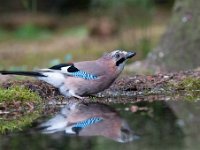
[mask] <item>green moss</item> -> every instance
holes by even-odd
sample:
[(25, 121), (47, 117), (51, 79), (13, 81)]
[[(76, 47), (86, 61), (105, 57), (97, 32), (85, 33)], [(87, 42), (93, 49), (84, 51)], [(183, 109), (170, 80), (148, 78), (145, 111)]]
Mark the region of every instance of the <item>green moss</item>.
[(195, 101), (200, 100), (199, 97), (200, 99), (200, 79), (198, 78), (192, 77), (188, 77), (186, 78), (181, 81), (177, 83), (172, 83), (168, 84), (170, 88), (175, 90), (179, 92), (180, 90), (180, 94), (184, 97), (184, 100)]
[(185, 97), (186, 99), (191, 101), (195, 101), (200, 100), (199, 97), (200, 99), (200, 79), (196, 78), (188, 77), (190, 78), (187, 78), (182, 81), (178, 84), (178, 86), (184, 88), (185, 92), (186, 90)]
[(14, 100), (18, 100), (23, 102), (26, 101), (36, 102), (40, 102), (41, 100), (40, 96), (36, 93), (32, 92), (31, 90), (27, 89), (24, 87), (17, 86), (14, 86), (10, 87), (8, 89), (0, 88), (0, 102), (6, 102)]
[(200, 79), (196, 78), (195, 78), (190, 77), (186, 78), (179, 82), (176, 86), (178, 89), (183, 89), (189, 91), (200, 90)]
[(0, 88), (0, 106), (5, 109), (3, 109), (4, 112), (8, 112), (9, 113), (4, 115), (3, 112), (0, 116), (0, 133), (13, 132), (11, 131), (19, 130), (28, 125), (34, 120), (39, 117), (39, 115), (42, 109), (41, 104), (42, 100), (39, 95), (24, 87), (13, 85), (7, 89), (3, 88)]
[(22, 128), (32, 123), (33, 121), (34, 120), (40, 116), (39, 113), (40, 115), (39, 111), (34, 111), (36, 112), (26, 114), (26, 115), (20, 117), (15, 119), (9, 120), (4, 120), (4, 119), (0, 121), (0, 134), (3, 134), (7, 132), (12, 132), (18, 130), (22, 130)]

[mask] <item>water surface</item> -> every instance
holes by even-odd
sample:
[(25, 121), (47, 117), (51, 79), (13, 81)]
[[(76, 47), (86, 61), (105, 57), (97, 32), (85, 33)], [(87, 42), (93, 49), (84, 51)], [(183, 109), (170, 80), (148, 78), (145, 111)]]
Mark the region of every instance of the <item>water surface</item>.
[(49, 150), (66, 149), (70, 150), (79, 149), (94, 149), (98, 150), (102, 149), (121, 150), (119, 149), (127, 150), (132, 149), (139, 150), (146, 150), (144, 149), (153, 150), (170, 150), (177, 150), (200, 149), (200, 143), (199, 145), (200, 138), (199, 134), (200, 128), (200, 121), (199, 117), (200, 111), (200, 107), (199, 102), (179, 101), (158, 101), (142, 101), (134, 103), (130, 103), (108, 104), (113, 108), (120, 114), (120, 117), (126, 121), (134, 133), (140, 136), (140, 138), (126, 143), (121, 143), (106, 137), (100, 136), (81, 137), (73, 135), (66, 135), (63, 131), (55, 134), (43, 134), (39, 131), (35, 129), (35, 127), (53, 117), (54, 116), (47, 116), (39, 118), (30, 126), (25, 128), (19, 132), (9, 133), (5, 135), (0, 135), (0, 149), (5, 150), (20, 150), (25, 149), (30, 150), (51, 149)]

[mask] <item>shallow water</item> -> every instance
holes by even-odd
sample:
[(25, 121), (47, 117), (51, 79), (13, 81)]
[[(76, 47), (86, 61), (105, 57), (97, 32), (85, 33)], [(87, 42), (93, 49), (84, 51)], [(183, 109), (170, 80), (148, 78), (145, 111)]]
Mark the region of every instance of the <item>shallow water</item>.
[(144, 149), (153, 150), (181, 150), (179, 149), (186, 150), (196, 150), (200, 149), (200, 116), (199, 118), (200, 110), (200, 102), (178, 101), (160, 101), (159, 100), (151, 102), (147, 101), (146, 102), (142, 101), (136, 103), (122, 104), (124, 103), (116, 104), (110, 104), (120, 115), (122, 119), (126, 120), (132, 131), (137, 134), (140, 138), (136, 140), (130, 142), (124, 143), (117, 142), (111, 139), (101, 136), (93, 136), (87, 137), (71, 136), (64, 134), (64, 132), (53, 134), (43, 134), (34, 127), (38, 126), (42, 122), (46, 121), (53, 116), (51, 116), (48, 118), (40, 118), (33, 123), (31, 127), (28, 127), (19, 132), (12, 133), (5, 135), (0, 135), (0, 149), (5, 150), (20, 150), (24, 149), (29, 150), (35, 150), (46, 149), (50, 150), (65, 149), (71, 150), (78, 149), (85, 150), (94, 149), (98, 150), (103, 149), (113, 149), (117, 150), (120, 149), (127, 150), (131, 149), (136, 150), (146, 150)]

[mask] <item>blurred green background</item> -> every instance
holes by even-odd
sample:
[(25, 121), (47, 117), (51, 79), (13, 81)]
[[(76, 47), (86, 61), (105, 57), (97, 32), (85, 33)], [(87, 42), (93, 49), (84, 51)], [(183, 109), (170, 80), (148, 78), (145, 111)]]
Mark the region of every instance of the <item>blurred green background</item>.
[(19, 70), (24, 70), (51, 66), (61, 62), (79, 61), (96, 59), (106, 52), (116, 49), (133, 50), (137, 52), (136, 60), (143, 60), (147, 55), (156, 45), (164, 32), (170, 17), (171, 9), (175, 0), (89, 0), (8, 0), (6, 1), (1, 1), (0, 10), (0, 69)]

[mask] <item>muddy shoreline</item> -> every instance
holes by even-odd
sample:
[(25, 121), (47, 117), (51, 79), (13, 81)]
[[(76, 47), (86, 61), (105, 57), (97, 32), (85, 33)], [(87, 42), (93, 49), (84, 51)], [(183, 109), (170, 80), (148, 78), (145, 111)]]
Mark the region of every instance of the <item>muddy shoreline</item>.
[[(173, 93), (180, 92), (186, 90), (184, 86), (179, 85), (183, 81), (186, 79), (191, 79), (191, 83), (193, 79), (198, 82), (200, 79), (200, 71), (182, 71), (180, 72), (170, 73), (151, 75), (144, 75), (124, 76), (120, 77), (113, 83), (111, 87), (104, 91), (94, 96), (88, 97), (85, 98), (84, 101), (88, 102), (88, 100), (92, 99), (92, 101), (99, 101), (105, 103), (109, 102), (109, 99), (113, 97), (117, 98), (111, 102), (125, 102), (127, 101), (122, 101), (118, 98), (124, 99), (122, 98), (127, 98), (128, 100), (127, 102), (135, 101), (139, 97), (141, 97), (151, 95), (166, 95), (169, 93)], [(65, 98), (61, 95), (60, 94), (58, 90), (48, 84), (41, 81), (35, 80), (23, 80), (21, 81), (4, 81), (1, 85), (1, 87), (6, 88), (8, 88), (15, 85), (24, 87), (34, 92), (37, 92), (41, 98), (45, 101), (57, 100), (60, 101), (69, 100), (75, 98)], [(197, 87), (194, 87), (194, 90), (198, 90), (198, 84)]]
[(60, 94), (58, 90), (48, 84), (41, 81), (28, 79), (24, 80), (16, 80), (13, 76), (11, 80), (6, 80), (1, 84), (0, 89), (0, 133), (4, 133), (8, 131), (19, 130), (23, 127), (28, 125), (37, 118), (39, 118), (42, 116), (48, 116), (57, 113), (60, 109), (62, 107), (70, 102), (75, 102), (77, 101), (87, 103), (102, 103), (110, 105), (117, 104), (131, 104), (131, 111), (143, 110), (143, 107), (138, 106), (139, 103), (144, 102), (168, 101), (172, 100), (173, 101), (183, 100), (195, 102), (200, 99), (200, 71), (182, 71), (182, 72), (162, 74), (152, 75), (145, 75), (123, 76), (119, 77), (112, 86), (108, 89), (94, 96), (85, 97), (85, 99), (81, 100), (74, 98), (65, 98)]

